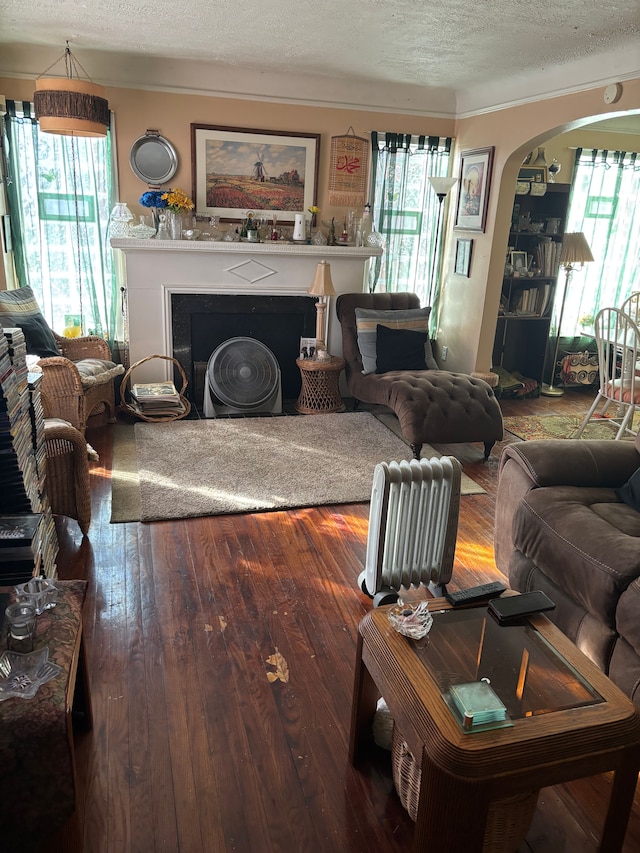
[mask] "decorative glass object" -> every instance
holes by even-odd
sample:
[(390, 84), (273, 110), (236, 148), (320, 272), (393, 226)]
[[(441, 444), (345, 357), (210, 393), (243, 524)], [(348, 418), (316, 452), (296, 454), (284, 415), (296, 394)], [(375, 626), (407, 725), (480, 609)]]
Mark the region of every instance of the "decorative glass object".
[(420, 639), (427, 635), (433, 623), (433, 618), (428, 609), (428, 605), (425, 600), (416, 605), (407, 605), (399, 603), (391, 607), (388, 614), (389, 622), (396, 631), (412, 639)]
[(159, 217), (159, 222), (158, 229), (156, 235), (156, 240), (166, 240), (171, 239), (170, 236), (167, 223), (167, 213), (160, 213), (158, 219)]
[(548, 182), (553, 183), (555, 182), (557, 176), (561, 170), (562, 167), (560, 163), (554, 158), (551, 163), (548, 167)]
[(318, 228), (311, 236), (311, 245), (322, 246), (327, 245), (327, 239), (324, 235), (322, 231)]
[(167, 211), (168, 221), (167, 219), (170, 239), (175, 240), (182, 240), (183, 222), (183, 214), (169, 210)]
[(116, 203), (113, 208), (110, 215), (109, 230), (109, 234), (110, 238), (126, 238), (130, 237), (130, 222), (134, 219), (133, 215), (125, 203)]
[(28, 653), (19, 653), (5, 650), (0, 656), (0, 702), (13, 697), (29, 699), (34, 697), (40, 686), (44, 684), (61, 673), (62, 667), (48, 660), (49, 648), (45, 647)]
[(150, 224), (151, 218), (140, 215), (140, 223), (136, 225), (130, 225), (130, 236), (140, 239), (149, 239), (156, 234), (156, 228)]

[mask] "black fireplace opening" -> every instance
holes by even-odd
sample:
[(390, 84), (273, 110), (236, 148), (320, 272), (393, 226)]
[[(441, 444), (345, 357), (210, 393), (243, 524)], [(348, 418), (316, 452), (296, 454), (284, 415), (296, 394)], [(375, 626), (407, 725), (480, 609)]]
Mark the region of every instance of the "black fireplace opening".
[(172, 310), (172, 339), (173, 355), (183, 367), (188, 383), (187, 395), (193, 407), (198, 411), (202, 411), (207, 364), (212, 353), (219, 345), (232, 338), (239, 337), (253, 338), (265, 344), (274, 354), (280, 366), (283, 400), (297, 400), (301, 385), (300, 372), (295, 362), (300, 352), (300, 337), (315, 338), (316, 324), (316, 300), (308, 296), (289, 296), (174, 293), (171, 298)]

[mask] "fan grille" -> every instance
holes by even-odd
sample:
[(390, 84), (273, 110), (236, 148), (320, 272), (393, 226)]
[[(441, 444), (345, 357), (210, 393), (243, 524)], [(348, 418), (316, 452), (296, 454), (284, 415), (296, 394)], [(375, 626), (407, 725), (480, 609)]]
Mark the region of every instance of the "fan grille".
[(239, 409), (256, 407), (264, 404), (276, 394), (279, 388), (280, 374), (278, 362), (272, 351), (263, 343), (252, 338), (236, 337), (228, 340), (219, 345), (210, 357), (207, 368), (207, 379), (212, 393), (224, 404)]

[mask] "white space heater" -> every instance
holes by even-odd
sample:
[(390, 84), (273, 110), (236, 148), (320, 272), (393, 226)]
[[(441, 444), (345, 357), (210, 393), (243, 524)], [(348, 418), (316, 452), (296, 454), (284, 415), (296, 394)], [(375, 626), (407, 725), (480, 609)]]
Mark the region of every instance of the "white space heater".
[(205, 417), (233, 414), (282, 413), (281, 374), (277, 358), (267, 346), (256, 339), (245, 337), (237, 337), (229, 339), (218, 346), (209, 358), (206, 371), (203, 407)]
[(460, 497), (461, 465), (454, 457), (445, 457), (376, 464), (373, 477), (365, 567), (358, 580), (361, 590), (372, 598), (375, 607), (397, 601), (401, 587), (427, 585), (436, 596), (443, 595), (451, 578), (456, 546)]

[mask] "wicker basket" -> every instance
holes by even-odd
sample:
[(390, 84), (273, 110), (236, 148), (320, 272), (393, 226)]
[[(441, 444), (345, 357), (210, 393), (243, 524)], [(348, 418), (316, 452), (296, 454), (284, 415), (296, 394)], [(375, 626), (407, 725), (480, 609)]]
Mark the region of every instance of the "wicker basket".
[[(492, 803), (488, 813), (483, 848), (483, 853), (514, 853), (525, 839), (536, 809), (539, 790), (516, 795)], [(396, 727), (394, 727), (392, 746), (392, 764), (394, 785), (402, 803), (414, 822), (417, 818), (421, 778), (421, 770)]]
[[(138, 361), (127, 370), (123, 377), (120, 390), (121, 400), (120, 408), (140, 419), (152, 423), (167, 422), (186, 417), (191, 409), (191, 405), (185, 394), (188, 383), (184, 370), (178, 361), (174, 358), (155, 354)], [(180, 373), (182, 380), (182, 386), (179, 392), (180, 400), (184, 409), (173, 414), (153, 415), (147, 412), (143, 412), (132, 403), (127, 402), (127, 385), (134, 369), (153, 359), (162, 359), (173, 363)]]

